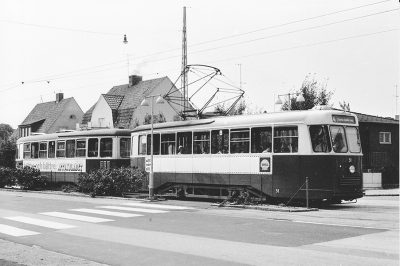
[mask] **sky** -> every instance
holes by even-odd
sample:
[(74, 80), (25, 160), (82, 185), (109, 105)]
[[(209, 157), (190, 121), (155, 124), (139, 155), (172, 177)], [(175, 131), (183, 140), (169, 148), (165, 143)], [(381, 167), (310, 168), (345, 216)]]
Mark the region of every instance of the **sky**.
[[(220, 69), (224, 79), (232, 86), (241, 87), (245, 92), (245, 100), (250, 110), (271, 112), (280, 108), (275, 103), (278, 95), (295, 92), (307, 76), (323, 84), (334, 93), (331, 101), (334, 107), (339, 107), (339, 102), (345, 101), (349, 103), (352, 111), (392, 118), (398, 112), (399, 76), (399, 13), (400, 3), (396, 0), (339, 0), (335, 1), (309, 0), (290, 1), (254, 0), (226, 0), (178, 1), (148, 0), (144, 1), (116, 0), (0, 0), (0, 123), (6, 123), (15, 128), (23, 121), (36, 104), (55, 100), (55, 93), (63, 92), (65, 98), (74, 97), (84, 112), (94, 104), (102, 93), (106, 93), (112, 86), (128, 83), (128, 75), (135, 74), (143, 76), (144, 80), (167, 76), (174, 82), (179, 77), (181, 66), (183, 7), (186, 6), (188, 64), (205, 64)], [(127, 34), (128, 44), (123, 43), (123, 34)]]

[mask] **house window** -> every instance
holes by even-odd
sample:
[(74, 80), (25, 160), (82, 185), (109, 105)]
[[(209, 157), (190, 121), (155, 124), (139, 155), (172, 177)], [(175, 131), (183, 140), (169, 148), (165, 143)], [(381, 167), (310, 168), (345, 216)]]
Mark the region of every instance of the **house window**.
[(31, 144), (29, 143), (24, 143), (23, 146), (23, 155), (24, 153), (23, 157), (24, 159), (28, 159), (31, 158)]
[(391, 132), (379, 132), (379, 143), (382, 144), (391, 144)]

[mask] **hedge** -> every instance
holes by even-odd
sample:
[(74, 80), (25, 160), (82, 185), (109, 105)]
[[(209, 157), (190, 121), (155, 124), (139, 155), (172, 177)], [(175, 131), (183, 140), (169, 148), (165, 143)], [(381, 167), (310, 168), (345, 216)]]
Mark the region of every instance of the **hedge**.
[(19, 186), (23, 189), (33, 190), (34, 189), (42, 189), (47, 186), (46, 177), (41, 175), (39, 170), (34, 168), (28, 167), (13, 169), (15, 168), (0, 167), (0, 188), (7, 186)]
[(78, 186), (81, 192), (88, 193), (93, 197), (98, 195), (103, 196), (124, 196), (128, 193), (135, 192), (139, 191), (142, 187), (145, 179), (146, 174), (142, 171), (137, 169), (122, 167), (123, 168), (109, 169), (101, 169), (95, 170), (89, 173), (83, 173), (79, 175), (78, 182)]

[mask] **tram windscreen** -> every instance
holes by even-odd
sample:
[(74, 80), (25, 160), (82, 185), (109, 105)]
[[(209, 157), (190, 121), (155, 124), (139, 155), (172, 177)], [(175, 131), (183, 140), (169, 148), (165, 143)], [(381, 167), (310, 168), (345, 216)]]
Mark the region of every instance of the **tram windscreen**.
[(327, 153), (331, 151), (331, 146), (329, 138), (329, 134), (328, 127), (325, 125), (313, 125), (309, 128), (311, 139), (312, 147), (314, 152), (318, 152)]
[(348, 149), (347, 146), (347, 144), (345, 136), (345, 131), (343, 126), (331, 126), (330, 129), (331, 133), (332, 145), (334, 152), (341, 153), (346, 153)]
[(359, 133), (357, 128), (355, 127), (346, 127), (346, 134), (348, 142), (348, 144), (350, 152), (357, 153), (361, 152), (361, 143)]

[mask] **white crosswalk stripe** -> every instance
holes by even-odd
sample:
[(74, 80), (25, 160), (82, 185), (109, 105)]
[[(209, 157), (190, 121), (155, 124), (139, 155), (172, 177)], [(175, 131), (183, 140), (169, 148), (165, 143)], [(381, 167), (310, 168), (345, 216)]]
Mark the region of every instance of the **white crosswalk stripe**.
[(172, 210), (184, 210), (195, 209), (191, 207), (180, 206), (168, 205), (154, 204), (144, 203), (134, 202), (130, 202), (128, 203), (124, 203), (121, 205), (132, 206), (147, 208), (163, 209)]
[(72, 214), (68, 213), (60, 212), (45, 212), (39, 214), (46, 215), (61, 218), (67, 219), (76, 220), (87, 222), (91, 222), (95, 223), (106, 222), (114, 221), (115, 220), (101, 218), (88, 216)]
[(161, 210), (150, 209), (136, 208), (129, 207), (117, 206), (99, 206), (99, 208), (113, 209), (116, 210), (131, 211), (135, 212), (152, 213), (166, 213), (169, 211)]
[(0, 224), (0, 234), (5, 234), (18, 237), (23, 236), (37, 235), (40, 234), (40, 233), (23, 229), (22, 229), (15, 227), (2, 224)]
[(70, 209), (71, 211), (75, 211), (89, 213), (104, 215), (120, 217), (128, 218), (131, 217), (137, 217), (142, 216), (144, 215), (138, 214), (129, 213), (119, 212), (107, 211), (103, 210), (93, 209), (88, 209), (82, 208), (80, 209)]
[(13, 217), (5, 217), (3, 218), (7, 219), (28, 224), (55, 229), (64, 229), (73, 228), (76, 226), (61, 223), (50, 221), (40, 219), (32, 218), (24, 216), (17, 216)]

